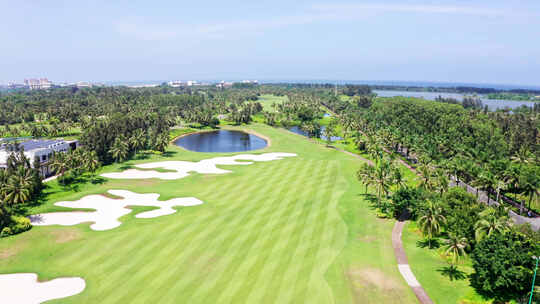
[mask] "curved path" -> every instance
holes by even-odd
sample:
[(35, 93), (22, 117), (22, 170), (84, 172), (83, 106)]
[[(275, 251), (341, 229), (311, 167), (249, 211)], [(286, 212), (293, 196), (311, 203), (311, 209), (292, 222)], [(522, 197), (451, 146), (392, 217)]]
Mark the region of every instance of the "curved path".
[(413, 291), (421, 304), (432, 304), (435, 302), (432, 301), (414, 275), (408, 263), (408, 260), (404, 249), (402, 243), (401, 237), (403, 228), (405, 224), (405, 220), (401, 217), (394, 226), (392, 233), (392, 244), (397, 261), (399, 270), (402, 276)]
[[(409, 286), (415, 294), (421, 304), (434, 304), (434, 303), (423, 288), (414, 275), (408, 263), (408, 260), (404, 249), (402, 243), (401, 237), (407, 216), (404, 213), (396, 223), (392, 231), (392, 243), (398, 266), (398, 270)], [(359, 155), (339, 148), (334, 146), (328, 146), (328, 147), (357, 158), (368, 163), (369, 165), (374, 166), (373, 162)], [(407, 163), (400, 159), (403, 164), (417, 174), (419, 173)], [(316, 142), (309, 138), (306, 139)], [(290, 132), (289, 129), (284, 131)]]
[[(407, 216), (403, 214), (397, 222), (396, 222), (392, 231), (392, 247), (393, 247), (397, 262), (399, 271), (402, 276), (414, 292), (420, 303), (425, 304), (432, 304), (434, 303), (423, 288), (414, 275), (408, 263), (408, 261), (402, 242), (401, 237)], [(369, 164), (373, 166), (373, 162), (358, 155), (333, 146), (331, 148), (355, 157), (367, 162)], [(405, 162), (402, 163), (418, 175), (417, 172)]]

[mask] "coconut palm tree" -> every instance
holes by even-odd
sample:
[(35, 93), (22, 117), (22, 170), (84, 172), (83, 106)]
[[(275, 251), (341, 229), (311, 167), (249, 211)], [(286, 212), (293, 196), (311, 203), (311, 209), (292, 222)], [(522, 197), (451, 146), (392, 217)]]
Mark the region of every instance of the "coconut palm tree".
[[(488, 206), (490, 202), (489, 190), (492, 189), (494, 184), (496, 183), (494, 175), (489, 171), (487, 170), (482, 170), (477, 176), (477, 177), (473, 182), (473, 186), (474, 186), (481, 189), (486, 191), (487, 201)], [(478, 198), (478, 194), (477, 192), (477, 196)]]
[(441, 169), (437, 169), (435, 172), (435, 183), (434, 187), (439, 191), (440, 195), (441, 195), (448, 190), (450, 183), (449, 179), (445, 172)]
[(446, 223), (446, 219), (443, 213), (442, 208), (432, 201), (428, 201), (426, 208), (423, 213), (421, 217), (419, 218), (418, 223), (424, 235), (428, 236), (430, 245), (431, 245), (431, 239), (438, 234)]
[(398, 188), (402, 188), (407, 186), (407, 181), (404, 176), (401, 170), (398, 166), (393, 166), (392, 173), (392, 184), (398, 187)]
[(55, 172), (58, 175), (63, 175), (68, 169), (69, 171), (69, 166), (67, 161), (67, 157), (65, 153), (54, 153), (52, 160), (50, 164), (51, 170)]
[(131, 147), (134, 151), (135, 156), (136, 155), (138, 150), (145, 146), (145, 135), (144, 133), (140, 128), (133, 133), (129, 140), (129, 143)]
[(462, 256), (466, 256), (466, 252), (465, 250), (468, 245), (468, 241), (467, 238), (463, 237), (459, 237), (453, 234), (450, 234), (448, 238), (449, 239), (444, 240), (445, 244), (445, 254), (452, 256), (452, 264), (455, 266), (458, 262), (460, 257)]
[(86, 170), (92, 173), (93, 173), (100, 167), (100, 163), (96, 152), (94, 151), (85, 151), (85, 158), (84, 166)]
[(476, 241), (480, 241), (484, 238), (489, 236), (494, 233), (503, 233), (509, 230), (510, 225), (508, 217), (504, 215), (502, 216), (493, 208), (488, 208), (480, 213), (480, 220), (477, 221), (475, 225), (475, 237)]
[(388, 159), (383, 158), (376, 160), (372, 173), (372, 177), (371, 177), (376, 188), (377, 194), (377, 200), (380, 208), (381, 197), (384, 193), (385, 196), (388, 195), (388, 191), (392, 183), (393, 177), (392, 175), (393, 169), (391, 161)]
[[(529, 166), (526, 170), (522, 170), (522, 174), (520, 175), (519, 182), (520, 188), (523, 189), (525, 195), (528, 196), (528, 208), (531, 209), (531, 204), (533, 197), (538, 195), (540, 186), (540, 177), (538, 171), (540, 170), (535, 170)], [(521, 209), (523, 209), (523, 202), (521, 205)]]
[(158, 136), (156, 139), (155, 147), (157, 151), (165, 152), (166, 147), (169, 145), (169, 138), (167, 134), (165, 133), (163, 133), (159, 135)]
[(374, 184), (373, 176), (374, 174), (374, 167), (370, 165), (367, 163), (363, 163), (360, 168), (357, 172), (357, 177), (360, 182), (364, 185), (365, 185), (365, 192), (367, 195), (368, 191), (368, 186)]
[(418, 171), (420, 172), (420, 178), (419, 187), (426, 190), (433, 190), (434, 186), (432, 179), (432, 173), (430, 168), (427, 164), (423, 164), (418, 167)]
[(5, 194), (5, 200), (9, 205), (24, 204), (30, 199), (31, 195), (31, 187), (32, 189), (31, 180), (31, 175), (26, 174), (22, 175), (16, 175), (11, 177), (8, 182), (4, 187), (3, 191)]
[(121, 162), (127, 159), (128, 153), (128, 145), (125, 141), (123, 137), (119, 137), (114, 141), (113, 145), (109, 151), (109, 152), (113, 158), (117, 162)]

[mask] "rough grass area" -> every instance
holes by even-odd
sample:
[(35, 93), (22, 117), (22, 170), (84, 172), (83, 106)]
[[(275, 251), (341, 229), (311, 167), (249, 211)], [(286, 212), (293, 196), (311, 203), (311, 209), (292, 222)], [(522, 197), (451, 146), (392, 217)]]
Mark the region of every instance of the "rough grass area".
[[(222, 175), (208, 175), (196, 174), (180, 180), (108, 180), (97, 177), (88, 179), (86, 183), (63, 189), (53, 180), (47, 190), (46, 202), (32, 211), (37, 212), (57, 211), (62, 208), (53, 206), (53, 202), (78, 199), (89, 194), (101, 194), (110, 189), (121, 189), (142, 193), (159, 193), (161, 200), (192, 196), (205, 201), (203, 205), (180, 209), (176, 214), (146, 220), (133, 218), (139, 209), (121, 218), (123, 224), (116, 229), (100, 232), (91, 230), (88, 223), (70, 227), (52, 226), (33, 227), (29, 232), (0, 240), (0, 273), (37, 272), (42, 280), (58, 277), (79, 276), (86, 280), (87, 287), (81, 294), (49, 303), (417, 303), (416, 298), (399, 274), (391, 244), (392, 220), (379, 220), (362, 195), (363, 189), (354, 176), (361, 160), (315, 143), (285, 130), (255, 124), (241, 127), (251, 129), (270, 138), (273, 146), (255, 152), (297, 152), (296, 157), (244, 166), (222, 166), (234, 172)], [(114, 171), (138, 163), (168, 160), (183, 160), (194, 161), (226, 154), (189, 152), (170, 145), (168, 152), (161, 155), (151, 154), (129, 162), (104, 168), (99, 173)]]

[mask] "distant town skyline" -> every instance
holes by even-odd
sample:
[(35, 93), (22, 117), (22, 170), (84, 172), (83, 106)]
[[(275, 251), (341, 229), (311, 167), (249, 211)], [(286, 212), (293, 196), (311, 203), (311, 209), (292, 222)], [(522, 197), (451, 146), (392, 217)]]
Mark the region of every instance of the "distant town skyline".
[(304, 81), (315, 80), (344, 81), (405, 81), (453, 83), (500, 84), (540, 87), (540, 25), (540, 2), (511, 0), (475, 1), (456, 0), (442, 1), (412, 0), (383, 2), (371, 1), (260, 1), (247, 3), (240, 1), (202, 1), (194, 2), (162, 1), (158, 4), (123, 0), (82, 2), (64, 1), (13, 1), (0, 0), (0, 4), (6, 13), (0, 20), (0, 26), (5, 29), (0, 50), (0, 83), (45, 77), (54, 82), (146, 82), (154, 80), (239, 80), (244, 79)]

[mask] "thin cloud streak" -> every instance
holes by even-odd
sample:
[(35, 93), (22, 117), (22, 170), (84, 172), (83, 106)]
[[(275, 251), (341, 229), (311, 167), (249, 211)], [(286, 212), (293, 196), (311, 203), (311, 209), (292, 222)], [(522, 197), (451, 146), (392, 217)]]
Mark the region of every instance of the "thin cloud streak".
[(128, 20), (115, 23), (113, 27), (117, 33), (145, 40), (165, 40), (195, 37), (199, 39), (205, 38), (212, 39), (220, 39), (225, 38), (229, 35), (248, 35), (263, 32), (269, 30), (282, 28), (286, 27), (303, 25), (326, 21), (342, 19), (340, 15), (329, 13), (314, 12), (300, 15), (284, 16), (275, 17), (271, 19), (259, 20), (251, 20), (217, 23), (192, 25), (186, 24), (149, 25), (147, 21), (135, 20)]
[(456, 14), (465, 15), (488, 16), (503, 16), (513, 14), (513, 13), (506, 11), (482, 7), (462, 6), (427, 5), (414, 5), (392, 4), (371, 4), (367, 3), (365, 4), (324, 4), (314, 5), (312, 8), (319, 11), (338, 13), (351, 14), (351, 12), (367, 12), (371, 11), (386, 12), (406, 12), (415, 13), (438, 14)]
[(203, 24), (148, 24), (148, 20), (136, 20), (121, 21), (114, 24), (114, 28), (117, 33), (143, 40), (171, 40), (195, 37), (200, 40), (205, 39), (225, 39), (230, 35), (251, 35), (270, 30), (324, 22), (357, 20), (369, 18), (381, 13), (408, 13), (431, 14), (464, 15), (483, 17), (514, 17), (525, 18), (540, 17), (540, 15), (522, 11), (516, 11), (470, 6), (418, 5), (388, 4), (369, 3), (359, 4), (338, 4), (317, 4), (310, 7), (302, 14), (276, 17), (262, 19)]

